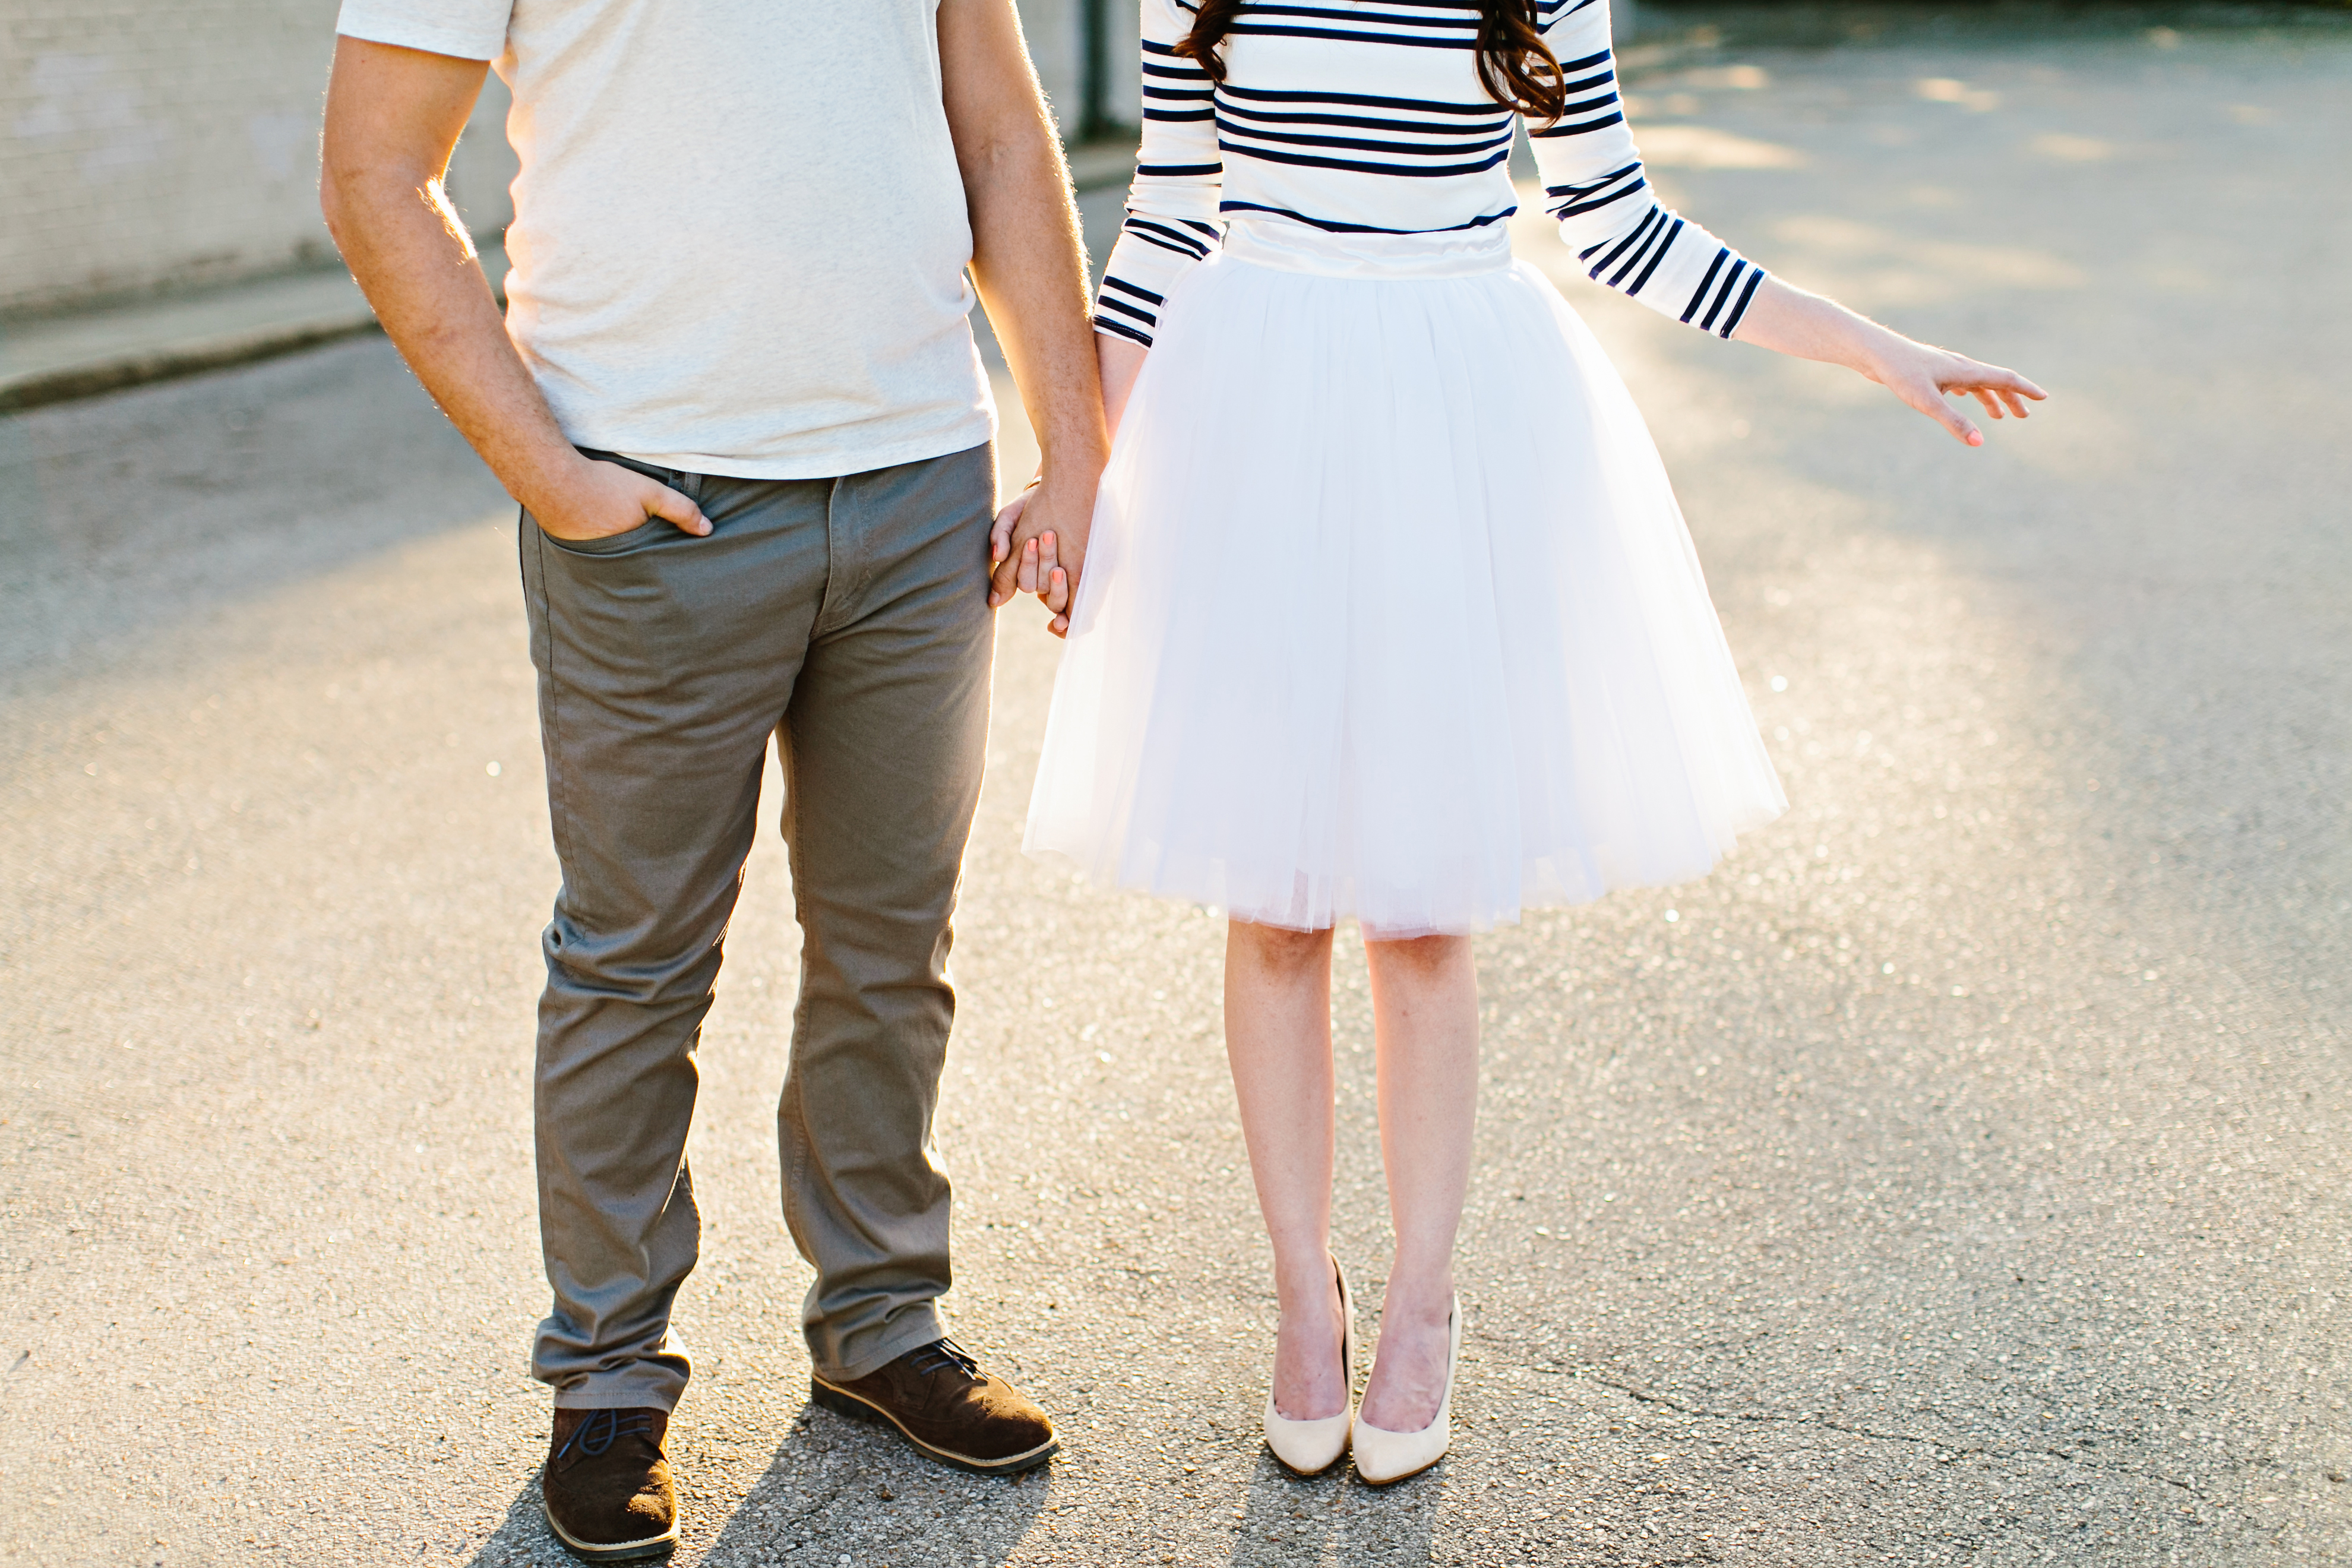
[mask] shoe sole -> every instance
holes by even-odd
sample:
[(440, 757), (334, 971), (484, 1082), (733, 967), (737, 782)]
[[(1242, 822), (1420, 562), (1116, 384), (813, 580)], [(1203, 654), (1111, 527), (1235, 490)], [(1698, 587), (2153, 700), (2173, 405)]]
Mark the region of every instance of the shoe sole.
[(651, 1560), (670, 1556), (677, 1542), (678, 1531), (676, 1525), (661, 1535), (626, 1542), (598, 1544), (582, 1542), (572, 1537), (563, 1529), (542, 1501), (542, 1513), (551, 1532), (567, 1551), (583, 1561), (602, 1563)]
[(1441, 1463), (1446, 1456), (1443, 1453), (1422, 1467), (1383, 1479), (1376, 1480), (1365, 1477), (1358, 1470), (1358, 1479), (1363, 1485), (1375, 1489), (1383, 1489), (1394, 1486), (1425, 1473)]
[(1266, 1451), (1283, 1470), (1295, 1479), (1313, 1479), (1328, 1474), (1350, 1458), (1347, 1448), (1320, 1468), (1312, 1470), (1303, 1469), (1291, 1464), (1269, 1445), (1265, 1446)]
[(1038, 1447), (997, 1460), (980, 1459), (942, 1449), (918, 1437), (886, 1409), (861, 1397), (812, 1377), (811, 1402), (845, 1418), (868, 1423), (887, 1423), (923, 1455), (940, 1463), (974, 1474), (1001, 1476), (1025, 1472), (1046, 1463), (1059, 1449), (1058, 1436), (1052, 1437)]

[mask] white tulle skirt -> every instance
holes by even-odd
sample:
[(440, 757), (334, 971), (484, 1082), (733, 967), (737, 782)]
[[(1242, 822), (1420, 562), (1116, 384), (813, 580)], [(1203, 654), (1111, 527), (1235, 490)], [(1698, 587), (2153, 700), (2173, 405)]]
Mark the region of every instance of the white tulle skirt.
[(1693, 879), (1785, 807), (1658, 454), (1625, 387), (1588, 330), (1539, 271), (1511, 259), (1502, 234), (1336, 237), (1275, 219), (1234, 223), (1224, 252), (1190, 269), (1172, 292), (1113, 447), (1051, 709), (1024, 847), (1105, 883), (1211, 906), (1247, 921), (1312, 931), (1352, 915), (1376, 938), (1474, 931), (1617, 889)]

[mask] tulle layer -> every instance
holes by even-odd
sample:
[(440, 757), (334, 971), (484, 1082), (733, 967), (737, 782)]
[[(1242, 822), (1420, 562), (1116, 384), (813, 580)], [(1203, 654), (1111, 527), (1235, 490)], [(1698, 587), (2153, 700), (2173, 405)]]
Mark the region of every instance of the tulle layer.
[(1068, 860), (1094, 881), (1209, 905), (1246, 920), (1310, 931), (1352, 914), (1377, 936), (1474, 931), (1620, 888), (1693, 879), (1785, 807), (1655, 447), (1624, 386), (1588, 330), (1538, 271), (1504, 259), (1462, 277), (1334, 277), (1220, 256), (1192, 268), (1171, 294), (1113, 448), (1054, 699), (1027, 827), (1027, 851)]

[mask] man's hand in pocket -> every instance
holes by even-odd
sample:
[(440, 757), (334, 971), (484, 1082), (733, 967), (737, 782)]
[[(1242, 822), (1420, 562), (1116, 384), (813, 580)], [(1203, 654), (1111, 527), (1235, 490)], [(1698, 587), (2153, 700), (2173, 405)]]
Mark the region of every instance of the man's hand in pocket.
[(676, 490), (622, 465), (583, 458), (557, 482), (524, 501), (534, 522), (553, 539), (576, 542), (605, 538), (635, 529), (655, 519), (665, 520), (691, 536), (709, 535), (712, 526), (694, 502)]

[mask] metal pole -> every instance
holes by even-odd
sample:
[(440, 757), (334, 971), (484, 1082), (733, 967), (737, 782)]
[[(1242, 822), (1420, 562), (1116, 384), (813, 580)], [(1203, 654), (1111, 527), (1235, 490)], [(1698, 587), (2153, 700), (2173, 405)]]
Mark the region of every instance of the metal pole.
[(1080, 62), (1080, 110), (1079, 141), (1092, 140), (1105, 134), (1109, 125), (1108, 108), (1110, 79), (1108, 0), (1076, 0), (1079, 7)]

